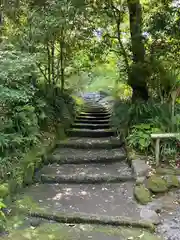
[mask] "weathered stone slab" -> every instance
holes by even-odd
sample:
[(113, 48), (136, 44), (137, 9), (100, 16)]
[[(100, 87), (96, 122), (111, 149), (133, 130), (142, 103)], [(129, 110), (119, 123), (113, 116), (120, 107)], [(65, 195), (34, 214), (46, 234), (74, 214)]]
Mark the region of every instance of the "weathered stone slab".
[(120, 184), (101, 184), (95, 185), (87, 184), (83, 185), (79, 184), (38, 184), (29, 188), (25, 190), (24, 195), (32, 198), (36, 202), (44, 209), (53, 213), (63, 212), (71, 214), (72, 213), (77, 213), (96, 214), (108, 216), (119, 216), (126, 217), (130, 218), (134, 220), (140, 220), (140, 207), (136, 202), (133, 197), (133, 183), (127, 182)]
[(59, 148), (54, 151), (52, 155), (48, 158), (48, 162), (55, 163), (73, 163), (77, 164), (90, 163), (107, 162), (111, 163), (112, 162), (116, 162), (120, 161), (125, 160), (126, 156), (126, 155), (123, 149), (119, 148), (120, 149), (92, 149), (87, 151), (87, 149), (77, 149), (63, 148)]
[(117, 137), (99, 138), (77, 138), (73, 137), (75, 138), (70, 138), (64, 141), (59, 141), (61, 142), (57, 143), (57, 147), (73, 148), (86, 149), (105, 149), (120, 148), (122, 145), (122, 140), (118, 139)]
[(68, 136), (73, 137), (92, 137), (96, 138), (97, 136), (97, 138), (102, 137), (111, 137), (116, 135), (115, 130), (113, 129), (94, 129), (96, 130), (88, 129), (78, 129), (72, 128), (67, 131)]
[(54, 164), (46, 166), (43, 167), (38, 174), (38, 180), (39, 178), (42, 182), (61, 183), (90, 183), (115, 182), (119, 182), (132, 181), (133, 179), (131, 168), (126, 164), (126, 163), (122, 162), (121, 163), (103, 164), (100, 163), (96, 164), (84, 164), (76, 165), (72, 164), (62, 165)]

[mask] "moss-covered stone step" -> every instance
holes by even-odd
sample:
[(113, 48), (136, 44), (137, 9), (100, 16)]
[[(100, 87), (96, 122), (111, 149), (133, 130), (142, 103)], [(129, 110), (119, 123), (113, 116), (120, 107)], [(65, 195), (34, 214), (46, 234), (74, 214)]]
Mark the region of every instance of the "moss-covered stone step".
[[(141, 212), (142, 208), (138, 205), (133, 197), (133, 189), (134, 183), (130, 182), (114, 184), (116, 183), (106, 184), (96, 184), (98, 185), (90, 184), (37, 184), (25, 189), (23, 195), (22, 193), (22, 198), (26, 197), (30, 197), (39, 207), (43, 209), (43, 213), (53, 215), (59, 215), (59, 218), (62, 222), (62, 215), (59, 213), (64, 213), (63, 219), (68, 219), (66, 215), (72, 214), (77, 216), (76, 219), (84, 221), (91, 223), (97, 223), (101, 218), (102, 223), (110, 224), (113, 222), (118, 225), (129, 222), (128, 226), (131, 226), (130, 222), (133, 223), (138, 222), (142, 220)], [(36, 210), (34, 206), (36, 206), (31, 204), (31, 212)], [(144, 222), (151, 224), (151, 221), (147, 220), (143, 217)], [(116, 223), (112, 219), (120, 221)], [(22, 206), (22, 203), (19, 204)], [(92, 217), (95, 215), (96, 217)]]
[[(37, 240), (85, 240), (89, 239), (98, 240), (126, 240), (131, 237), (134, 239), (138, 239), (140, 235), (142, 240), (162, 240), (156, 236), (152, 233), (147, 230), (149, 229), (141, 229), (137, 228), (108, 226), (99, 225), (79, 224), (68, 224), (48, 222), (47, 220), (44, 220), (40, 226), (32, 228), (29, 223), (25, 229), (23, 225), (24, 219), (23, 217), (19, 220), (15, 219), (20, 226), (18, 229), (14, 228), (12, 230), (8, 237), (4, 237), (4, 240), (26, 240), (35, 239), (34, 237), (35, 235)], [(34, 217), (30, 219), (35, 219)]]
[(75, 119), (75, 121), (73, 122), (78, 123), (85, 123), (100, 124), (106, 124), (110, 123), (110, 119), (99, 119), (93, 118), (91, 119)]
[(126, 155), (123, 149), (122, 148), (112, 149), (92, 149), (87, 151), (87, 149), (79, 149), (61, 148), (57, 148), (50, 156), (45, 159), (45, 162), (54, 163), (61, 163), (65, 164), (72, 163), (78, 164), (89, 163), (100, 163), (98, 162), (108, 163), (121, 161), (126, 159)]
[(116, 137), (110, 137), (106, 138), (70, 138), (64, 141), (61, 141), (57, 143), (57, 147), (73, 148), (86, 149), (108, 149), (119, 148), (122, 146), (123, 142), (122, 140)]
[(37, 175), (38, 179), (42, 181), (42, 182), (55, 183), (91, 183), (114, 182), (121, 182), (130, 181), (134, 180), (131, 169), (125, 162), (121, 162), (120, 163), (104, 164), (100, 163), (94, 164), (82, 164), (78, 165), (72, 164), (61, 165), (55, 164), (45, 166), (39, 171)]
[(110, 124), (99, 124), (85, 123), (74, 123), (72, 126), (72, 128), (79, 129), (79, 128), (82, 129), (109, 129), (111, 127)]
[(74, 128), (67, 130), (67, 135), (70, 137), (90, 137), (94, 138), (105, 137), (109, 137), (116, 136), (116, 131), (115, 133), (114, 129), (93, 129), (95, 130), (89, 129), (77, 129)]

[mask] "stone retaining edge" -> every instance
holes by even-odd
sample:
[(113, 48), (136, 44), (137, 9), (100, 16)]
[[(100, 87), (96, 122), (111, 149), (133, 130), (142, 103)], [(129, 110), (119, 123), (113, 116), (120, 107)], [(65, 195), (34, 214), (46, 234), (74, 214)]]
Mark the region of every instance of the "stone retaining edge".
[(103, 182), (110, 183), (117, 183), (130, 181), (134, 181), (134, 177), (132, 176), (110, 176), (112, 175), (104, 176), (99, 175), (83, 176), (78, 176), (56, 175), (52, 176), (54, 175), (41, 174), (41, 175), (39, 178), (40, 182), (45, 183), (70, 183), (85, 184), (87, 183), (92, 184), (105, 183)]
[[(154, 232), (155, 230), (155, 225), (152, 223), (148, 221), (142, 220), (135, 220), (121, 216), (116, 217), (106, 216), (88, 214), (82, 213), (75, 214), (71, 214), (57, 213), (59, 214), (46, 213), (39, 211), (40, 212), (33, 211), (23, 210), (23, 213), (31, 217), (41, 218), (43, 219), (50, 220), (61, 223), (81, 224), (88, 224), (105, 225), (118, 226), (122, 226), (138, 228), (144, 228), (149, 230), (150, 231)], [(21, 211), (22, 213), (22, 208)]]

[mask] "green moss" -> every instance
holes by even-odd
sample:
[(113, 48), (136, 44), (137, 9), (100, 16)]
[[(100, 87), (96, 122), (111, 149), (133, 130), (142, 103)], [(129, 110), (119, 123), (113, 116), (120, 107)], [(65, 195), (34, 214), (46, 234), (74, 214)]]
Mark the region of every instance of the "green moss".
[(31, 163), (27, 164), (27, 165), (24, 169), (24, 175), (23, 182), (25, 185), (29, 185), (33, 183), (33, 180), (35, 168), (34, 163)]
[(167, 182), (160, 176), (159, 176), (154, 175), (150, 177), (147, 181), (147, 188), (153, 192), (154, 193), (160, 193), (167, 192), (168, 190)]
[(16, 177), (18, 178), (10, 179), (9, 182), (9, 190), (11, 194), (14, 194), (20, 191), (21, 187), (22, 189), (23, 180), (21, 176)]
[(8, 196), (9, 194), (9, 187), (8, 183), (3, 183), (5, 184), (0, 185), (0, 198), (4, 198)]
[(134, 193), (134, 195), (138, 202), (140, 202), (142, 204), (146, 204), (152, 200), (151, 198), (151, 194), (149, 190), (143, 185), (138, 185), (140, 186), (135, 186)]
[(35, 229), (29, 228), (21, 230), (18, 230), (12, 231), (8, 237), (4, 238), (4, 240), (27, 240), (31, 239), (42, 240), (66, 240), (79, 239), (77, 235), (76, 237), (77, 237), (76, 239), (70, 231), (69, 232), (66, 226), (61, 226), (58, 224), (52, 224), (46, 223), (48, 224), (44, 224), (39, 227)]
[(134, 239), (151, 240), (160, 240), (160, 238), (159, 238), (153, 234), (145, 230), (133, 228), (121, 227), (108, 227), (96, 226), (90, 231), (95, 232), (100, 232), (104, 233), (110, 237), (111, 236), (117, 236), (123, 239), (129, 239), (136, 240)]
[(168, 175), (164, 177), (165, 180), (167, 184), (168, 188), (177, 187), (179, 187), (180, 185), (179, 181), (177, 177), (178, 176), (172, 175)]
[(156, 169), (156, 173), (160, 175), (180, 175), (180, 169), (166, 168), (165, 168), (160, 167)]
[(28, 211), (26, 210), (35, 211), (41, 211), (42, 213), (42, 208), (40, 208), (40, 207), (36, 202), (35, 203), (31, 197), (26, 196), (22, 198), (17, 200), (15, 203), (16, 207), (20, 210), (23, 210)]
[(34, 229), (31, 228), (20, 230), (11, 231), (11, 233), (9, 237), (5, 238), (5, 240), (27, 240), (31, 239), (44, 240), (70, 240), (89, 239), (88, 235), (89, 236), (92, 236), (93, 240), (95, 235), (96, 236), (99, 232), (98, 236), (102, 238), (110, 238), (114, 236), (115, 236), (120, 239), (132, 239), (153, 240), (157, 240), (161, 238), (159, 238), (153, 234), (143, 229), (136, 229), (124, 227), (112, 227), (106, 226), (106, 227), (98, 225), (81, 225), (77, 224), (76, 226), (72, 228), (67, 226), (63, 224), (49, 223), (46, 223), (42, 224), (38, 227)]

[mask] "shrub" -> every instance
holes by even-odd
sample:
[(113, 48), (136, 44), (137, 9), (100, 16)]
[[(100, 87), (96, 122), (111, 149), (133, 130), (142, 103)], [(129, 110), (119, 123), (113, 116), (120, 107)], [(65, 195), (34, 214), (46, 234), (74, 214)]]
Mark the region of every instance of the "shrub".
[(50, 126), (55, 126), (60, 122), (67, 126), (71, 123), (74, 113), (75, 103), (69, 92), (65, 91), (62, 93), (58, 87), (53, 85), (49, 85), (45, 82), (39, 84), (38, 79), (38, 74), (35, 63), (35, 59), (33, 55), (15, 50), (11, 46), (0, 49), (0, 127), (1, 134), (0, 135), (0, 178), (6, 178), (12, 174), (12, 170), (16, 169), (16, 165), (22, 160), (24, 155), (29, 149), (38, 144), (42, 137), (42, 130), (50, 131), (55, 128)]
[[(121, 101), (117, 102), (114, 106), (114, 114), (112, 120), (118, 131), (124, 138), (131, 147), (138, 151), (142, 153), (150, 153), (152, 145), (152, 140), (151, 142), (150, 134), (156, 132), (180, 132), (180, 111), (179, 104), (175, 104), (175, 115), (176, 116), (172, 117), (170, 104), (166, 103), (162, 103), (152, 100), (146, 103), (142, 102), (138, 102), (137, 104), (133, 104), (127, 101)], [(167, 141), (163, 141), (163, 145), (161, 147), (161, 155), (165, 160), (170, 156), (174, 158), (178, 153), (177, 140), (169, 140)]]

